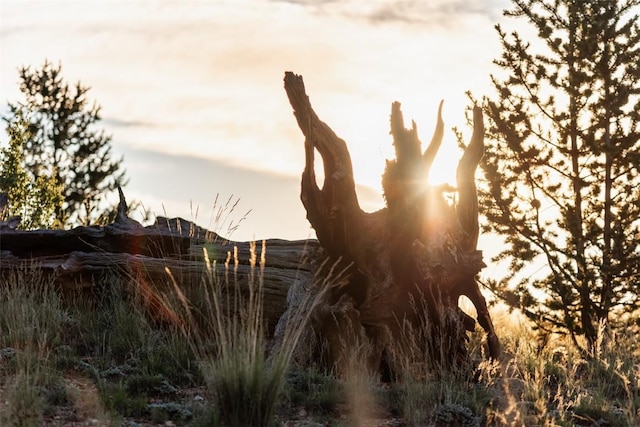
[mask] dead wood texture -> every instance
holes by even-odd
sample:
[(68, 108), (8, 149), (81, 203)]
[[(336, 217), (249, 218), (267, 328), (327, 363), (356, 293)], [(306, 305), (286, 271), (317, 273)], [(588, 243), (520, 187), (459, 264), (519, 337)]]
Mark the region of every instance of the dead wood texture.
[[(183, 321), (167, 306), (168, 297), (173, 291), (173, 279), (187, 296), (193, 295), (195, 305), (198, 294), (190, 291), (201, 286), (206, 268), (202, 249), (207, 248), (209, 261), (217, 264), (216, 275), (231, 294), (236, 286), (244, 293), (248, 293), (250, 277), (258, 275), (250, 265), (250, 242), (236, 242), (225, 239), (184, 219), (158, 217), (154, 225), (144, 227), (127, 217), (126, 200), (121, 192), (118, 214), (114, 223), (104, 226), (77, 227), (71, 230), (18, 230), (16, 220), (0, 222), (0, 283), (15, 274), (22, 274), (27, 269), (37, 269), (55, 286), (61, 288), (65, 294), (96, 294), (116, 276), (126, 284), (127, 290), (140, 296), (153, 315), (164, 321), (179, 323)], [(266, 263), (263, 274), (264, 316), (267, 331), (272, 333), (279, 318), (285, 310), (287, 291), (298, 281), (309, 281), (313, 275), (309, 259), (318, 248), (317, 241), (291, 241), (272, 239), (265, 241)]]
[[(324, 345), (324, 355), (331, 366), (339, 370), (347, 365), (356, 346), (361, 353), (361, 340), (365, 339), (368, 349), (366, 359), (373, 366), (386, 364), (396, 372), (402, 372), (403, 351), (408, 352), (418, 336), (424, 337), (425, 351), (454, 361), (466, 355), (466, 330), (472, 330), (475, 322), (457, 306), (460, 295), (466, 295), (477, 309), (479, 322), (487, 334), (490, 357), (497, 358), (500, 349), (486, 305), (475, 277), (484, 266), (481, 252), (476, 249), (478, 234), (478, 203), (474, 178), (476, 168), (484, 152), (482, 112), (478, 106), (473, 109), (474, 130), (470, 142), (459, 163), (457, 171), (457, 203), (453, 206), (444, 201), (443, 189), (427, 185), (429, 171), (442, 140), (444, 125), (441, 118), (441, 102), (435, 132), (427, 148), (423, 152), (415, 123), (406, 130), (399, 102), (392, 103), (390, 122), (396, 158), (387, 162), (382, 182), (387, 208), (369, 214), (360, 208), (355, 190), (351, 158), (346, 144), (316, 114), (312, 108), (301, 76), (286, 72), (284, 86), (298, 124), (305, 138), (305, 166), (301, 182), (301, 199), (320, 244), (330, 257), (350, 266), (348, 280), (332, 288), (315, 308), (311, 323), (314, 336)], [(318, 185), (314, 169), (314, 156), (317, 151), (323, 159), (324, 175), (322, 187)], [(310, 292), (309, 287), (301, 286), (296, 292)], [(293, 312), (291, 307), (284, 317)]]

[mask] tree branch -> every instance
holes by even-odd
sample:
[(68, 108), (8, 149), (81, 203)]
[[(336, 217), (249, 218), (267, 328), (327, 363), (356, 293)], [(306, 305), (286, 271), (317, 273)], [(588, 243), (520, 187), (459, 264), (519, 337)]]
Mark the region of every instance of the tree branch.
[(442, 109), (444, 100), (441, 100), (438, 108), (438, 112), (436, 126), (434, 133), (430, 142), (423, 155), (424, 168), (427, 174), (427, 178), (436, 155), (441, 145), (443, 139), (444, 133), (444, 123), (442, 119)]
[[(299, 126), (305, 137), (305, 168), (302, 179), (301, 199), (307, 211), (307, 217), (316, 231), (319, 242), (333, 255), (343, 255), (351, 235), (357, 232), (362, 214), (356, 195), (351, 159), (345, 142), (332, 131), (329, 126), (320, 120), (311, 106), (309, 98), (306, 93), (302, 77), (291, 72), (286, 72), (284, 80), (285, 89)], [(322, 189), (319, 189), (316, 183), (314, 168), (314, 149), (318, 150), (323, 160), (325, 178)]]
[(484, 154), (484, 129), (482, 109), (476, 105), (473, 109), (473, 133), (469, 144), (459, 162), (457, 170), (456, 177), (459, 195), (459, 201), (456, 207), (456, 211), (461, 228), (467, 235), (460, 246), (466, 251), (475, 250), (479, 234), (478, 213), (478, 202), (475, 181), (475, 171), (480, 161)]

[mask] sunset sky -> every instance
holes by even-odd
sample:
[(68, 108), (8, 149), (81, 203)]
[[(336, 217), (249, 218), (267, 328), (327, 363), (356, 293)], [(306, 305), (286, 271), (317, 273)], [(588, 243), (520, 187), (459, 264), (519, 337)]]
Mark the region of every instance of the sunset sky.
[(459, 153), (451, 126), (462, 126), (466, 136), (471, 132), (464, 124), (465, 91), (470, 90), (478, 97), (490, 93), (489, 74), (495, 70), (490, 62), (501, 53), (494, 25), (505, 20), (501, 11), (509, 6), (508, 0), (299, 0), (279, 1), (255, 0), (190, 2), (148, 1), (0, 1), (0, 101), (4, 115), (7, 101), (20, 100), (17, 69), (22, 65), (41, 66), (45, 59), (61, 64), (65, 80), (91, 86), (89, 97), (102, 105), (102, 125), (113, 138), (114, 153), (123, 155), (130, 182), (124, 190), (128, 198), (140, 200), (149, 211), (193, 220), (198, 206), (196, 222), (205, 227), (216, 228), (210, 221), (216, 193), (224, 200), (232, 195), (241, 200), (232, 216), (237, 222), (248, 209), (252, 210), (231, 238), (238, 240), (273, 238), (296, 239), (314, 237), (299, 198), (299, 182), (304, 163), (303, 136), (298, 129), (283, 88), (284, 71), (302, 74), (315, 111), (350, 147), (361, 205), (370, 212), (383, 206), (379, 182), (386, 158), (394, 157), (388, 121), (392, 101), (401, 101), (407, 125), (414, 119), (424, 142), (430, 140), (439, 100), (444, 98), (445, 139), (431, 179), (452, 182)]

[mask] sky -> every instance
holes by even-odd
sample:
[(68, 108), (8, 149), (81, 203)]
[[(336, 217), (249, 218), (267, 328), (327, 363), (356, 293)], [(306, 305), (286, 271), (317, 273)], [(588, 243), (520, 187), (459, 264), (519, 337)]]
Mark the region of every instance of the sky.
[[(495, 70), (491, 63), (501, 52), (494, 25), (505, 20), (501, 11), (509, 6), (508, 0), (295, 0), (125, 1), (0, 1), (0, 112), (6, 113), (6, 101), (19, 101), (18, 68), (24, 66), (40, 67), (45, 59), (62, 65), (62, 75), (70, 84), (79, 81), (91, 88), (88, 97), (102, 106), (102, 126), (112, 137), (113, 153), (123, 156), (129, 182), (124, 190), (128, 199), (137, 199), (153, 214), (185, 217), (235, 240), (274, 238), (302, 239), (315, 237), (299, 198), (301, 173), (304, 167), (304, 141), (282, 86), (285, 70), (302, 75), (315, 112), (349, 145), (360, 204), (370, 212), (383, 207), (380, 179), (386, 160), (394, 157), (389, 128), (391, 102), (401, 101), (407, 127), (413, 118), (425, 144), (432, 135), (439, 100), (444, 99), (445, 139), (432, 171), (432, 182), (453, 182), (459, 153), (451, 126), (459, 126), (467, 138), (472, 130), (465, 125), (466, 90), (478, 97), (491, 94), (490, 75)], [(229, 199), (238, 203), (226, 221), (214, 221), (216, 196), (219, 208)], [(226, 235), (229, 227), (238, 226), (231, 235)]]

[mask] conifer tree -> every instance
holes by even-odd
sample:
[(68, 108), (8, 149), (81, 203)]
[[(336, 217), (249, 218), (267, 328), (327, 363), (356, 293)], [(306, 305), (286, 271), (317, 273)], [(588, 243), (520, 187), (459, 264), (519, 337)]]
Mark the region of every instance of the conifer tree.
[[(487, 218), (486, 230), (504, 236), (505, 245), (498, 259), (508, 261), (509, 274), (501, 280), (489, 281), (490, 289), (512, 306), (521, 308), (542, 330), (568, 333), (583, 350), (594, 349), (600, 326), (618, 327), (637, 317), (640, 307), (640, 64), (639, 0), (513, 0), (505, 15), (527, 23), (535, 28), (537, 39), (526, 41), (516, 32), (508, 33), (496, 26), (502, 46), (502, 56), (494, 61), (500, 70), (491, 78), (497, 95), (482, 99), (489, 121), (486, 153), (482, 165), (487, 182), (482, 197)], [(543, 265), (541, 270), (535, 272), (532, 266)], [(579, 336), (586, 338), (584, 346)]]
[(96, 126), (100, 120), (100, 107), (87, 99), (88, 88), (79, 82), (71, 86), (62, 79), (60, 65), (55, 66), (46, 60), (41, 69), (32, 70), (29, 66), (19, 69), (20, 89), (25, 99), (21, 102), (9, 103), (10, 114), (4, 119), (10, 124), (19, 114), (29, 119), (29, 136), (24, 142), (24, 166), (33, 180), (43, 174), (53, 174), (56, 184), (62, 188), (64, 202), (56, 211), (56, 221), (63, 226), (94, 223), (112, 212), (113, 208), (104, 203), (106, 194), (125, 184), (125, 176), (121, 164), (123, 159), (112, 159), (111, 138)]
[(24, 154), (23, 145), (29, 138), (27, 128), (29, 123), (19, 114), (8, 126), (9, 141), (7, 146), (0, 150), (0, 191), (5, 195), (7, 204), (0, 213), (0, 222), (12, 217), (19, 217), (19, 228), (25, 229), (46, 228), (53, 227), (55, 219), (54, 215), (56, 210), (62, 203), (61, 187), (57, 186), (53, 175), (39, 175), (34, 181), (24, 168)]

